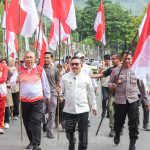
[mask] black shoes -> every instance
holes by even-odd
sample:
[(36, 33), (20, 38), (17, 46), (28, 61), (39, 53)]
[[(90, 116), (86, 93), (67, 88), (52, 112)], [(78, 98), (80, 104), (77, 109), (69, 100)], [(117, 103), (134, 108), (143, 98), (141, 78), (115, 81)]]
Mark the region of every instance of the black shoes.
[(120, 142), (120, 134), (115, 134), (114, 138), (114, 142), (117, 146)]
[(41, 150), (41, 147), (38, 145), (35, 146), (34, 145), (32, 150)]
[(130, 143), (129, 150), (136, 150), (135, 144), (136, 142), (136, 140), (130, 140)]
[(47, 131), (46, 137), (51, 139), (55, 138), (54, 137), (51, 131)]
[(41, 147), (38, 145), (33, 146), (31, 142), (29, 145), (27, 145), (26, 149), (39, 150), (41, 150)]
[(88, 127), (91, 127), (91, 124), (89, 119), (88, 122)]
[(148, 125), (144, 125), (143, 128), (145, 131), (150, 131), (150, 129)]
[(130, 150), (136, 150), (136, 149), (135, 145), (133, 145), (131, 146), (130, 144), (129, 149)]
[(29, 145), (27, 145), (26, 149), (32, 149), (33, 147), (32, 143), (29, 143)]
[(47, 123), (44, 123), (43, 126), (43, 132), (47, 132)]

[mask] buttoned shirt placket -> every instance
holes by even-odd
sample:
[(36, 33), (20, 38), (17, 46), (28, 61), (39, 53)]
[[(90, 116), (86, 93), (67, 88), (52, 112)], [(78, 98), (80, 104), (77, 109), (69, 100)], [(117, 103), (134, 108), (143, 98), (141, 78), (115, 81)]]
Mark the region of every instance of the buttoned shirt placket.
[(127, 99), (126, 103), (127, 101), (130, 103), (129, 99), (128, 101), (128, 96), (130, 91), (129, 92), (130, 80), (130, 73), (131, 73), (129, 69), (126, 69), (126, 101)]
[(75, 106), (74, 104), (75, 110), (76, 114), (77, 113), (76, 102), (77, 98), (77, 94), (78, 86), (77, 88), (78, 80), (78, 75), (75, 75), (74, 78), (74, 100)]

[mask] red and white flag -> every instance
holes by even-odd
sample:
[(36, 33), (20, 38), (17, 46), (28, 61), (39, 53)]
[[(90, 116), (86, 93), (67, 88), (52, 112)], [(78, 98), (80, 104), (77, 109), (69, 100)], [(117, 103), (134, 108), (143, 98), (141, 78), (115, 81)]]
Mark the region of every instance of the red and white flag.
[[(11, 0), (10, 3), (8, 11), (8, 30), (17, 34), (19, 34), (23, 36), (32, 37), (33, 34), (37, 27), (39, 23), (39, 20), (36, 7), (34, 0)], [(20, 1), (20, 5), (19, 3)], [(19, 11), (20, 9), (20, 13)], [(20, 23), (19, 21), (20, 19)]]
[(8, 33), (9, 35), (8, 30), (8, 22), (7, 24), (8, 16), (8, 0), (5, 0), (4, 3), (4, 13), (2, 23), (2, 28), (6, 29), (5, 30), (5, 41), (7, 45), (8, 43), (8, 35), (9, 37)]
[[(49, 41), (49, 45), (52, 49), (56, 49), (57, 45), (57, 44), (59, 41), (59, 31), (60, 33), (60, 38), (62, 42), (64, 40), (62, 39), (68, 38), (71, 33), (71, 29), (74, 30), (75, 30), (77, 26), (76, 23), (75, 9), (73, 0), (45, 0), (45, 2), (43, 6), (43, 14), (52, 20), (53, 23), (50, 30)], [(40, 11), (42, 11), (42, 8), (43, 0), (41, 0), (38, 8), (39, 8)]]
[(49, 39), (48, 43), (50, 48), (53, 50), (57, 50), (56, 49), (58, 45), (58, 40), (56, 34), (55, 36), (54, 24), (52, 23), (50, 30)]
[(12, 53), (16, 54), (16, 52), (18, 49), (18, 43), (16, 34), (12, 32), (8, 31), (8, 0), (5, 0), (4, 7), (4, 13), (2, 22), (2, 26), (5, 30), (5, 39), (4, 44), (6, 48), (6, 53), (7, 51), (7, 47), (8, 49), (8, 55), (11, 55)]
[(102, 0), (101, 3), (98, 9), (97, 15), (95, 21), (94, 25), (94, 29), (96, 32), (96, 39), (95, 37), (96, 41), (100, 41), (105, 45), (106, 45), (105, 30), (105, 20), (104, 5)]
[[(56, 50), (57, 46), (59, 42), (59, 22), (55, 23), (57, 22), (53, 23), (52, 24), (50, 29), (49, 40), (49, 45), (51, 49)], [(64, 31), (64, 29), (61, 23), (60, 25), (60, 33), (61, 31), (60, 37), (61, 41), (62, 41), (70, 36), (71, 32), (71, 30), (67, 25)]]
[(2, 20), (2, 28), (6, 28), (6, 20), (8, 19), (6, 19), (8, 15), (8, 0), (5, 0), (4, 3), (4, 12)]
[[(11, 55), (13, 52), (15, 55), (18, 50), (18, 42), (16, 34), (12, 32), (8, 32), (8, 45), (6, 47), (8, 46), (8, 55)], [(6, 37), (6, 36), (5, 35), (5, 37)]]
[(48, 18), (52, 21), (53, 19), (53, 11), (52, 4), (52, 0), (40, 0), (40, 2), (38, 6), (38, 10), (41, 12), (42, 10), (42, 14)]
[(149, 3), (146, 15), (145, 14), (145, 19), (144, 19), (145, 21), (141, 24), (143, 24), (143, 28), (140, 28), (141, 32), (141, 34), (139, 38), (139, 39), (134, 55), (133, 60), (132, 69), (135, 73), (137, 77), (138, 78), (142, 80), (146, 83), (146, 78), (149, 74), (150, 76), (150, 3)]
[(46, 51), (50, 51), (48, 49), (48, 44), (45, 36), (43, 30), (41, 26), (39, 31), (39, 26), (36, 31), (36, 37), (35, 46), (34, 44), (35, 48), (37, 48), (39, 54), (40, 60), (40, 65), (43, 66), (44, 64), (44, 54)]
[(75, 7), (74, 4), (73, 0), (43, 0), (45, 1), (41, 0), (40, 0), (39, 7), (38, 5), (38, 9), (41, 13), (42, 9), (42, 4), (44, 4), (43, 7), (43, 15), (44, 15), (50, 19), (54, 23), (60, 19), (60, 20), (62, 24), (66, 23), (72, 30), (75, 30), (77, 26), (76, 23)]
[(63, 42), (67, 45), (71, 44), (71, 39), (70, 34), (67, 38), (63, 39)]

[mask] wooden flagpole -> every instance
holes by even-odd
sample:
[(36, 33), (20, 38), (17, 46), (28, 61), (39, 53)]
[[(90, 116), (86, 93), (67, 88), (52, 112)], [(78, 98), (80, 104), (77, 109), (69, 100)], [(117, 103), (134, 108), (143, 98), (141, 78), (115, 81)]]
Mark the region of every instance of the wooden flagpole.
[(39, 26), (38, 37), (36, 45), (36, 50), (35, 55), (36, 53), (36, 59), (38, 55), (37, 51), (38, 49), (38, 44), (40, 36), (40, 30), (42, 22), (43, 9), (44, 7), (45, 0), (43, 0), (42, 4), (42, 8), (40, 13), (39, 22)]
[[(60, 80), (60, 72), (61, 72), (61, 68), (60, 68), (60, 61), (61, 61), (60, 59), (61, 59), (61, 20), (60, 20), (60, 16), (59, 16), (59, 48), (58, 48), (58, 55), (59, 55), (58, 60), (59, 60), (59, 73), (58, 74), (59, 74), (59, 80)], [(59, 99), (60, 98), (60, 93), (58, 93), (58, 99), (57, 99), (57, 114), (58, 116), (57, 116), (57, 125), (58, 125), (57, 128), (58, 128), (58, 139), (59, 139), (59, 120), (60, 120), (59, 112), (60, 112), (60, 100)], [(60, 84), (60, 83), (59, 84)], [(59, 86), (60, 86), (60, 85)]]
[[(18, 67), (18, 72), (20, 76), (20, 61), (19, 63), (20, 59), (21, 47), (19, 50), (20, 40), (20, 35), (19, 37), (20, 33), (20, 16), (21, 18), (20, 9), (20, 2), (21, 4), (20, 0), (19, 0), (19, 4), (18, 15), (18, 50), (19, 48), (18, 53), (18, 62), (19, 66)], [(23, 128), (22, 115), (22, 101), (20, 99), (20, 82), (18, 83), (19, 85), (19, 94), (20, 108), (20, 119), (21, 133), (21, 141), (23, 141)]]

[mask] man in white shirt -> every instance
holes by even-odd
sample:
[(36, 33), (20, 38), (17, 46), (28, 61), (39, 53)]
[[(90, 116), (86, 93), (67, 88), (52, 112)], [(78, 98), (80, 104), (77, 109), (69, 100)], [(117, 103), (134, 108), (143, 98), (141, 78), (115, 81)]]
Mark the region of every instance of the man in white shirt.
[(66, 135), (69, 142), (69, 150), (75, 150), (75, 136), (74, 136), (76, 124), (78, 123), (79, 139), (79, 143), (78, 150), (85, 150), (87, 149), (88, 141), (88, 117), (90, 109), (91, 108), (94, 115), (98, 114), (96, 110), (97, 108), (94, 91), (90, 77), (81, 71), (82, 65), (81, 61), (79, 57), (73, 57), (71, 60), (71, 71), (62, 76), (60, 84), (61, 86), (61, 93), (64, 93), (65, 103), (64, 109), (63, 110), (64, 114), (64, 118), (63, 125), (66, 130)]
[[(89, 65), (87, 65), (85, 61), (85, 57), (84, 53), (83, 53), (78, 52), (74, 55), (80, 58), (81, 60), (82, 66), (81, 71), (86, 74), (90, 77), (93, 75), (93, 72)], [(98, 87), (97, 83), (95, 79), (91, 79), (93, 87), (95, 91), (96, 93), (98, 88)], [(90, 116), (88, 119), (88, 127), (90, 127), (91, 126), (90, 121)]]

